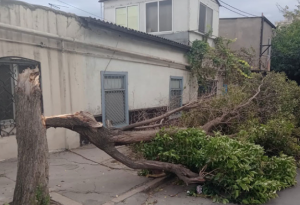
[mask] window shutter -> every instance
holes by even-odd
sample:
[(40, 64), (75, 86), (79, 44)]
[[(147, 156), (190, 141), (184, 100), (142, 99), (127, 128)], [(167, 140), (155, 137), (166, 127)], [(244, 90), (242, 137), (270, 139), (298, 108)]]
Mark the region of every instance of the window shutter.
[(151, 3), (147, 3), (146, 6), (146, 31), (147, 33), (152, 32), (158, 32), (158, 2), (155, 2)]
[(128, 8), (128, 28), (136, 30), (139, 30), (139, 19), (138, 21), (139, 15), (138, 6), (131, 6), (129, 7)]
[(172, 31), (172, 0), (168, 0), (164, 1), (160, 1), (159, 4), (159, 30), (160, 32), (167, 31)]
[(211, 30), (213, 30), (213, 10), (211, 8), (207, 7), (206, 11), (207, 13), (206, 18), (206, 22), (205, 31), (206, 33), (210, 31)]
[(205, 5), (201, 3), (200, 6), (199, 21), (199, 32), (204, 33), (205, 33), (205, 29), (206, 25), (205, 26), (206, 22), (205, 24), (206, 20), (206, 7)]
[(126, 7), (124, 8), (120, 8), (116, 9), (116, 21), (115, 21), (117, 25), (124, 26), (122, 27), (127, 27), (127, 9)]

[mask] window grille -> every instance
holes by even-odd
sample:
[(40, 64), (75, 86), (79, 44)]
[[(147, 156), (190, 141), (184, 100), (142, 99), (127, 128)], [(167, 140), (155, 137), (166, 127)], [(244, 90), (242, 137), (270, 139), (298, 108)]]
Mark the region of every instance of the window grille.
[(102, 110), (103, 122), (106, 126), (107, 119), (114, 127), (121, 127), (127, 125), (129, 121), (128, 110), (128, 102), (127, 79), (127, 74), (117, 74), (119, 73), (114, 74), (109, 72), (103, 72), (102, 75)]
[(178, 108), (182, 106), (182, 102), (183, 86), (183, 78), (181, 77), (171, 77), (170, 82), (170, 102), (169, 109), (172, 110)]
[(11, 57), (7, 58), (0, 58), (0, 137), (5, 137), (16, 134), (15, 123), (15, 101), (14, 97), (15, 89), (16, 84), (19, 73), (23, 72), (27, 68), (35, 68), (38, 63), (34, 61), (19, 58), (15, 57)]

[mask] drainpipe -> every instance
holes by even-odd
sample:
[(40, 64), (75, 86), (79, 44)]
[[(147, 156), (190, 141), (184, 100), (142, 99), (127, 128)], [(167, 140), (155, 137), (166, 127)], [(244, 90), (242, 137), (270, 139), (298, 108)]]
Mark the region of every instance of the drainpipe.
[(261, 70), (262, 65), (261, 61), (262, 55), (263, 43), (263, 39), (264, 23), (264, 16), (262, 13), (261, 21), (261, 25), (260, 40), (260, 46), (259, 61), (259, 70)]

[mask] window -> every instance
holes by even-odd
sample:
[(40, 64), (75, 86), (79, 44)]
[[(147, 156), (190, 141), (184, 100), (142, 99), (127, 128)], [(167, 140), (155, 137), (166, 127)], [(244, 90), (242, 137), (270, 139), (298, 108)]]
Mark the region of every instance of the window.
[(112, 126), (117, 127), (121, 127), (126, 125), (129, 123), (128, 104), (128, 98), (127, 73), (119, 72), (121, 73), (115, 72), (101, 72), (102, 92), (102, 119), (103, 123), (107, 126), (107, 121), (109, 121)]
[(131, 28), (129, 29), (139, 30), (139, 7), (137, 6), (130, 6), (126, 7), (118, 8), (116, 10), (116, 24), (121, 26)]
[(15, 127), (15, 106), (14, 101), (15, 103), (14, 94), (15, 90), (14, 89), (16, 85), (16, 81), (19, 73), (28, 68), (34, 68), (40, 63), (33, 61), (19, 58), (15, 57), (8, 58), (0, 58), (0, 137), (4, 137), (16, 134)]
[(169, 109), (172, 110), (178, 108), (182, 106), (182, 102), (183, 86), (183, 78), (181, 77), (171, 77), (170, 82), (170, 102)]
[(211, 29), (212, 31), (213, 25), (213, 10), (205, 5), (201, 3), (200, 4), (199, 22), (199, 32), (204, 33), (208, 33)]
[(204, 82), (199, 86), (198, 93), (198, 97), (201, 97), (208, 94), (215, 93), (216, 95), (217, 89), (217, 81), (215, 80), (208, 80)]
[(13, 75), (13, 71), (11, 66), (9, 65), (0, 65), (0, 121), (13, 120), (14, 118), (14, 100), (13, 96), (15, 83), (12, 76)]
[(148, 33), (157, 32), (161, 32), (172, 31), (172, 0), (167, 0), (163, 1), (160, 1), (148, 3), (146, 3), (146, 32)]

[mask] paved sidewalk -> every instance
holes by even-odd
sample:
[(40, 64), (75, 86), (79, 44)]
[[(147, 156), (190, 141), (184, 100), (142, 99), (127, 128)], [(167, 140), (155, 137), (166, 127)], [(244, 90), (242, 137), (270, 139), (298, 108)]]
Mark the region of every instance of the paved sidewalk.
[[(132, 170), (119, 163), (103, 152), (93, 146), (87, 146), (82, 148), (68, 152), (55, 153), (50, 155), (50, 190), (52, 193), (56, 193), (57, 197), (63, 196), (84, 205), (98, 205), (103, 204), (116, 198), (120, 195), (129, 191), (136, 187), (143, 185), (151, 180), (144, 177), (137, 176), (137, 171)], [(15, 158), (4, 162), (0, 162), (0, 204), (12, 201), (13, 193), (17, 170), (17, 162)], [(119, 150), (122, 152), (128, 152), (127, 147), (123, 147)]]
[[(193, 187), (181, 186), (170, 183), (162, 183), (164, 179), (157, 179), (153, 180), (137, 176), (137, 171), (129, 169), (100, 150), (91, 145), (71, 151), (56, 153), (50, 155), (50, 191), (53, 198), (65, 205), (126, 205), (146, 205), (150, 204), (163, 205), (213, 205), (212, 200), (208, 199), (190, 197), (186, 196), (186, 191)], [(17, 163), (16, 159), (0, 162), (0, 205), (12, 201), (14, 187), (17, 170)], [(267, 203), (267, 205), (300, 205), (300, 186), (298, 185), (292, 188), (287, 189), (279, 193), (280, 197)], [(156, 186), (161, 183), (161, 187), (155, 189), (149, 192), (142, 192), (145, 190)], [(119, 150), (124, 153), (130, 153), (127, 147), (121, 147)], [(300, 174), (296, 178), (300, 183)]]

